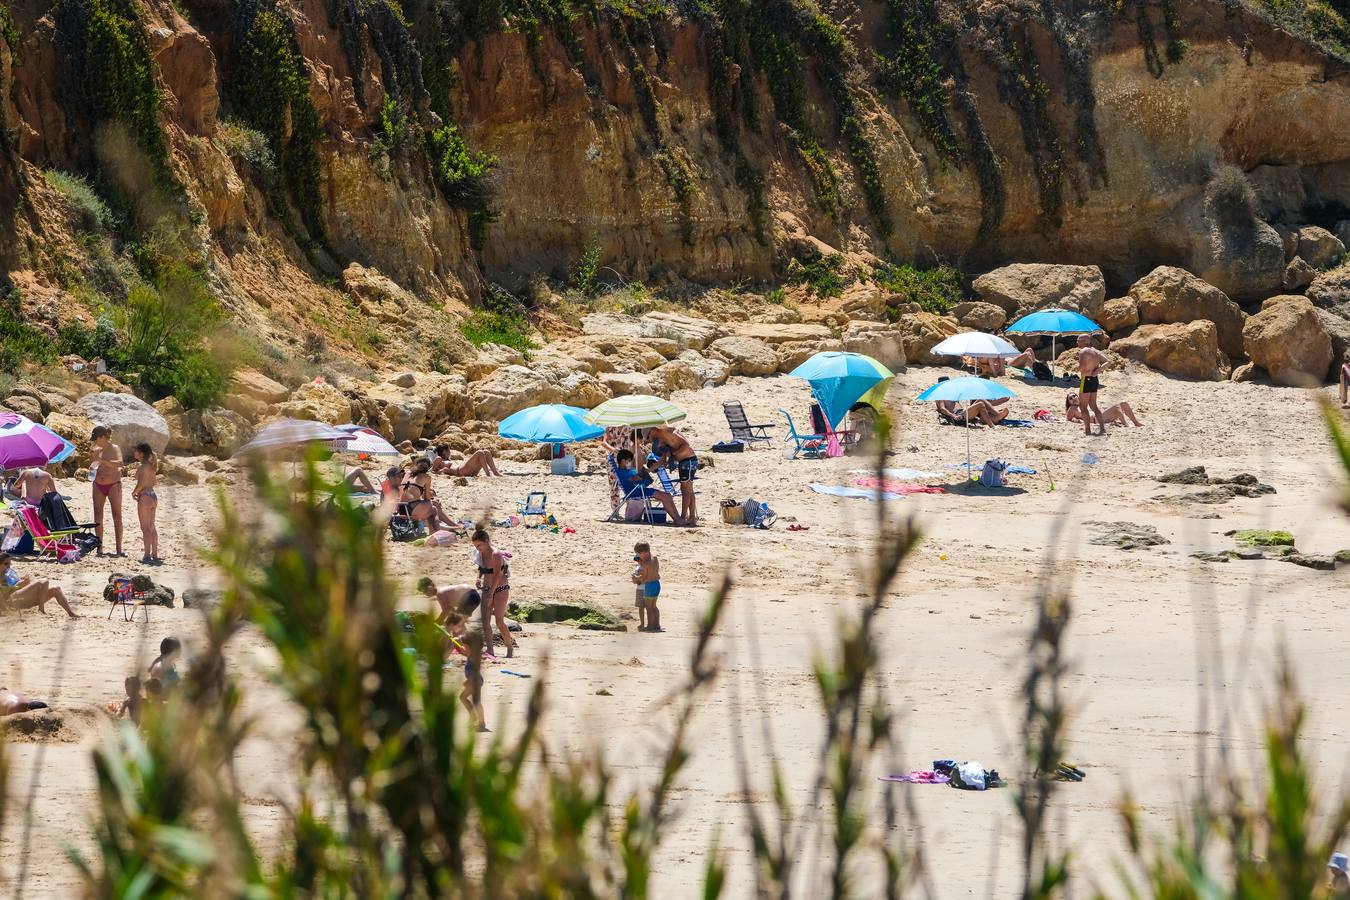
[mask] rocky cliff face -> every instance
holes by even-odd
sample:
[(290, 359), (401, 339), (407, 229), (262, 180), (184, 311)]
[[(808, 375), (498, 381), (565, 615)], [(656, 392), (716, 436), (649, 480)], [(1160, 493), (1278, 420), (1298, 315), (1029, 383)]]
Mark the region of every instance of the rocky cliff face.
[[(590, 245), (625, 277), (716, 283), (775, 280), (794, 260), (839, 251), (856, 260), (952, 261), (976, 271), (1014, 260), (1100, 264), (1114, 288), (1166, 263), (1250, 285), (1253, 298), (1280, 293), (1286, 254), (1282, 244), (1259, 263), (1278, 226), (1350, 219), (1350, 70), (1338, 57), (1344, 21), (1311, 38), (1280, 29), (1256, 8), (1233, 2), (984, 2), (970, 7), (939, 0), (614, 3), (597, 0), (280, 0), (16, 0), (0, 49), (6, 132), (0, 147), (0, 255), (31, 309), (58, 318), (78, 314), (106, 284), (70, 200), (52, 187), (43, 170), (84, 173), (97, 185), (137, 185), (131, 160), (162, 158), (163, 176), (218, 297), (252, 333), (283, 346), (316, 331), (355, 347), (364, 328), (380, 333), (373, 356), (416, 358), (432, 340), (449, 357), (458, 352), (454, 320), (494, 282), (517, 283), (532, 272), (562, 277)], [(1262, 207), (1250, 242), (1234, 244), (1204, 200), (1206, 186), (1221, 163), (1247, 171)], [(111, 52), (128, 67), (144, 64), (154, 89), (126, 97), (128, 80), (98, 67)], [(397, 302), (378, 311), (360, 293), (380, 273)], [(147, 240), (125, 221), (110, 252)], [(108, 152), (110, 128), (131, 134), (122, 153)]]

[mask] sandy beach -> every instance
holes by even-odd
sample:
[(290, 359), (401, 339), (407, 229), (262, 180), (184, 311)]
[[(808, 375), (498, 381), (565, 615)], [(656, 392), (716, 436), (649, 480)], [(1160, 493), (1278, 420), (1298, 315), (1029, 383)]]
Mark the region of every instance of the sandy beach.
[[(723, 671), (696, 719), (692, 759), (674, 793), (680, 816), (658, 858), (655, 897), (691, 896), (715, 834), (728, 857), (728, 898), (753, 895), (753, 874), (735, 758), (743, 740), (757, 798), (767, 798), (770, 754), (781, 760), (795, 808), (807, 803), (823, 734), (811, 658), (831, 647), (836, 622), (858, 608), (875, 516), (912, 516), (924, 534), (881, 612), (882, 679), (902, 747), (894, 771), (928, 768), (936, 758), (976, 759), (1014, 779), (1021, 769), (1021, 684), (1037, 580), (1046, 577), (1071, 596), (1068, 755), (1088, 776), (1055, 794), (1050, 829), (1079, 862), (1077, 888), (1120, 893), (1113, 870), (1125, 849), (1116, 808), (1131, 791), (1149, 828), (1162, 835), (1182, 797), (1198, 788), (1197, 747), (1227, 746), (1236, 769), (1260, 771), (1262, 714), (1272, 698), (1277, 647), (1286, 647), (1311, 707), (1305, 745), (1322, 789), (1343, 792), (1350, 734), (1339, 689), (1350, 676), (1342, 625), (1350, 600), (1350, 568), (1328, 573), (1274, 560), (1204, 563), (1190, 554), (1233, 547), (1223, 532), (1243, 528), (1288, 528), (1305, 554), (1350, 549), (1350, 518), (1334, 504), (1343, 483), (1311, 393), (1256, 384), (1190, 383), (1133, 367), (1107, 373), (1101, 402), (1129, 399), (1145, 425), (1090, 438), (1070, 423), (976, 430), (971, 436), (976, 463), (995, 456), (1037, 471), (1009, 477), (1010, 490), (914, 494), (885, 505), (812, 493), (811, 483), (851, 486), (875, 464), (864, 457), (787, 461), (778, 448), (713, 457), (698, 481), (702, 527), (694, 530), (607, 524), (608, 483), (593, 457), (576, 477), (548, 477), (544, 463), (505, 463), (506, 478), (434, 483), (456, 518), (509, 512), (529, 490), (547, 490), (549, 511), (576, 534), (501, 529), (495, 543), (510, 550), (515, 599), (583, 599), (625, 618), (628, 633), (582, 631), (566, 625), (527, 625), (511, 669), (550, 683), (544, 740), (552, 755), (600, 752), (618, 778), (613, 797), (655, 779), (669, 715), (663, 701), (684, 673), (696, 620), (721, 572), (731, 571), (735, 585), (716, 647)], [(91, 851), (95, 792), (91, 752), (100, 737), (103, 704), (120, 698), (122, 678), (148, 663), (164, 635), (183, 638), (189, 659), (201, 625), (196, 610), (153, 608), (147, 626), (109, 613), (100, 593), (110, 571), (143, 571), (178, 590), (218, 583), (199, 555), (215, 527), (216, 487), (163, 487), (159, 519), (166, 566), (143, 570), (133, 508), (127, 503), (126, 560), (90, 558), (71, 566), (21, 561), (19, 571), (53, 578), (66, 588), (81, 618), (31, 611), (0, 619), (0, 683), (50, 701), (64, 722), (57, 734), (11, 734), (11, 791), (30, 814), (12, 814), (0, 841), (0, 880), (8, 896), (21, 878), (24, 897), (70, 897), (80, 884), (66, 850)], [(923, 828), (905, 820), (895, 840), (918, 838), (936, 896), (1009, 896), (1020, 884), (1020, 834), (1011, 790), (970, 793), (934, 786), (892, 785), (912, 799)], [(292, 795), (297, 716), (267, 677), (272, 662), (259, 635), (247, 628), (232, 642), (231, 661), (244, 686), (252, 732), (239, 759), (249, 827), (262, 848)], [(914, 482), (959, 487), (966, 435), (911, 399), (948, 369), (913, 367), (897, 378), (888, 397), (897, 426), (886, 466), (936, 474)], [(739, 398), (754, 421), (782, 423), (778, 406), (805, 418), (806, 384), (776, 376), (673, 396), (690, 415), (682, 430), (701, 452), (727, 435), (720, 402)], [(425, 608), (412, 583), (423, 573), (445, 584), (474, 577), (467, 544), (446, 549), (387, 544), (403, 607)], [(664, 634), (636, 633), (628, 578), (632, 543), (649, 539), (662, 564)], [(1200, 464), (1215, 478), (1249, 472), (1278, 493), (1208, 505), (1178, 499), (1202, 488), (1157, 483), (1155, 476)], [(519, 728), (532, 681), (508, 676), (489, 666), (484, 691), (490, 727), (509, 736)], [(1092, 521), (1154, 526), (1168, 544), (1132, 550), (1094, 544)], [(769, 531), (722, 524), (716, 503), (750, 496), (767, 502), (780, 517)], [(1008, 380), (1020, 419), (1040, 408), (1062, 414), (1064, 390)], [(61, 481), (81, 521), (90, 513), (87, 483)], [(797, 867), (804, 889), (823, 874), (808, 851)], [(881, 785), (869, 782), (870, 814), (880, 815)]]

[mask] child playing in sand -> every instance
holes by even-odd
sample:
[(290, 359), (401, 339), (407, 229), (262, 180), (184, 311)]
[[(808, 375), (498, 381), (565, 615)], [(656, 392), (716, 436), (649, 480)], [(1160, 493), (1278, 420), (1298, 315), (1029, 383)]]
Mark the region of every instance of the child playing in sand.
[(141, 720), (144, 699), (142, 695), (140, 678), (134, 676), (128, 676), (123, 683), (127, 695), (118, 708), (116, 718), (129, 717), (135, 724), (139, 725)]
[(176, 669), (176, 665), (181, 649), (181, 643), (174, 637), (166, 637), (160, 643), (160, 654), (150, 665), (148, 671), (150, 677), (159, 680), (166, 691), (174, 688), (180, 680), (180, 676)]
[(636, 605), (639, 611), (639, 631), (657, 632), (661, 631), (657, 602), (660, 592), (660, 578), (659, 561), (652, 553), (648, 542), (637, 542), (634, 547), (634, 560), (637, 564), (631, 576), (631, 580), (636, 586)]
[(483, 638), (481, 632), (468, 632), (465, 615), (457, 611), (452, 611), (447, 618), (446, 624), (452, 639), (466, 647), (466, 658), (464, 668), (465, 681), (460, 694), (460, 700), (465, 707), (475, 718), (478, 732), (487, 731), (481, 696), (483, 681), (481, 665), (482, 661)]

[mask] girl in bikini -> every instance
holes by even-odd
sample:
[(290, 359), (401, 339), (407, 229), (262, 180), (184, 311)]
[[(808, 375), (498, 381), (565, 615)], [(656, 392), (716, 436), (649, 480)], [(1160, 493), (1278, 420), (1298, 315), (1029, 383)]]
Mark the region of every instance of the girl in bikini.
[(487, 531), (480, 528), (472, 536), (478, 570), (478, 586), (483, 598), (483, 628), (485, 653), (493, 646), (489, 612), (493, 617), (507, 649), (507, 658), (514, 656), (514, 642), (510, 634), (505, 618), (510, 596), (509, 567), (505, 555), (493, 548)]
[(442, 525), (453, 531), (458, 529), (458, 525), (446, 515), (441, 506), (434, 498), (429, 471), (429, 463), (422, 459), (404, 479), (400, 486), (400, 502), (406, 506), (409, 517), (416, 521), (428, 523), (428, 527), (434, 529)]
[(148, 443), (139, 443), (134, 449), (135, 457), (139, 464), (135, 477), (135, 483), (132, 496), (137, 505), (137, 512), (142, 533), (144, 551), (141, 563), (157, 565), (163, 563), (158, 554), (158, 535), (156, 521), (158, 497), (155, 489), (158, 471), (158, 462), (157, 457)]
[(105, 501), (111, 505), (117, 557), (123, 557), (122, 489), (121, 478), (122, 451), (119, 446), (111, 442), (111, 429), (100, 425), (93, 429), (91, 437), (91, 465), (92, 497), (94, 509), (95, 531), (98, 542), (98, 555), (103, 556), (103, 518)]

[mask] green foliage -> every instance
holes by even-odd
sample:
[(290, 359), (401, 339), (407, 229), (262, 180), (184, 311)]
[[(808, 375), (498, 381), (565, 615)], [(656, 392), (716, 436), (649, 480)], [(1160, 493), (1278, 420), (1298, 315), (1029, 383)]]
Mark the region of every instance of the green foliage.
[(79, 229), (90, 232), (109, 232), (115, 230), (119, 223), (117, 218), (104, 200), (86, 180), (78, 176), (48, 168), (43, 174), (48, 184), (63, 195), (76, 211), (79, 217)]
[(844, 272), (844, 258), (842, 254), (828, 254), (806, 259), (796, 258), (789, 263), (787, 277), (791, 283), (806, 285), (818, 298), (836, 297), (840, 296), (846, 283)]
[(884, 290), (899, 297), (901, 303), (917, 303), (924, 311), (944, 315), (955, 305), (962, 301), (961, 274), (951, 266), (942, 265), (929, 269), (919, 269), (907, 264), (881, 266), (872, 273), (871, 280)]
[(947, 114), (948, 98), (944, 81), (947, 65), (941, 57), (950, 50), (950, 40), (944, 40), (935, 14), (936, 0), (892, 0), (888, 5), (889, 37), (895, 46), (892, 54), (880, 56), (882, 86), (891, 94), (904, 98), (925, 134), (944, 158), (959, 160), (961, 155), (958, 138)]
[(521, 314), (488, 310), (477, 310), (459, 325), (461, 333), (475, 346), (491, 343), (507, 346), (525, 353), (537, 348), (530, 337), (530, 326)]
[(103, 359), (107, 360), (115, 357), (118, 344), (118, 334), (110, 316), (103, 314), (96, 319), (95, 325), (91, 328), (76, 320), (66, 324), (59, 330), (59, 347), (61, 355), (72, 354), (87, 360)]
[(137, 4), (131, 0), (83, 0), (82, 16), (83, 32), (79, 37), (82, 86), (94, 123), (117, 122), (128, 128), (140, 149), (151, 162), (161, 183), (171, 183), (167, 146), (159, 120), (162, 94), (156, 79), (156, 68)]
[(280, 187), (280, 172), (268, 137), (259, 130), (232, 119), (222, 119), (218, 121), (215, 143), (237, 162), (242, 162), (252, 170), (253, 176), (269, 194)]
[(452, 204), (464, 209), (477, 210), (488, 208), (492, 195), (489, 177), (497, 161), (494, 156), (472, 150), (456, 126), (448, 123), (430, 134), (429, 139), (434, 169), (443, 193)]
[(1257, 222), (1257, 202), (1255, 192), (1245, 174), (1235, 166), (1227, 165), (1217, 168), (1205, 188), (1205, 209), (1208, 216), (1226, 232), (1248, 232)]
[(570, 287), (587, 296), (594, 296), (597, 291), (602, 249), (598, 236), (592, 234), (583, 252), (569, 274), (568, 282)]
[(19, 64), (19, 35), (10, 10), (7, 3), (0, 3), (0, 39), (3, 39), (9, 49), (15, 65)]
[(0, 290), (0, 373), (17, 374), (25, 365), (47, 363), (55, 358), (56, 349), (50, 337), (40, 329), (22, 318), (21, 295), (16, 287), (10, 286)]
[(1298, 35), (1312, 40), (1343, 61), (1350, 62), (1350, 6), (1342, 0), (1247, 0), (1247, 5), (1254, 8), (1277, 24)]
[[(322, 242), (323, 232), (320, 217), (320, 169), (317, 143), (320, 138), (318, 115), (310, 99), (308, 69), (296, 45), (291, 22), (279, 9), (261, 5), (262, 0), (252, 0), (240, 6), (241, 28), (237, 40), (230, 93), (235, 110), (246, 123), (264, 134), (282, 175), (280, 187), (290, 194), (310, 235)], [(285, 219), (283, 200), (275, 190), (271, 198), (274, 212)]]

